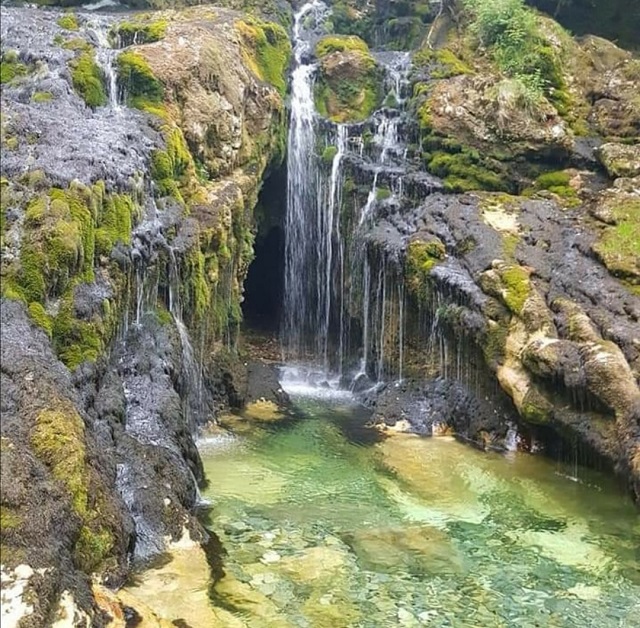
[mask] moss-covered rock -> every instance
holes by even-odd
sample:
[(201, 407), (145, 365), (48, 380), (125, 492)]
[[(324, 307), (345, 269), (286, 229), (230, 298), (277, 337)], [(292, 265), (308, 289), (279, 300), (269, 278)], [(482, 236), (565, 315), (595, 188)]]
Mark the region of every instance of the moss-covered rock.
[(431, 269), (437, 264), (443, 261), (446, 256), (446, 251), (444, 245), (438, 238), (434, 237), (421, 236), (409, 243), (406, 251), (405, 274), (405, 279), (410, 292), (420, 301), (424, 299), (427, 295), (428, 279)]
[(236, 22), (235, 27), (239, 34), (243, 45), (243, 57), (247, 65), (259, 79), (269, 83), (278, 89), (279, 93), (284, 96), (286, 89), (286, 73), (291, 54), (291, 45), (287, 33), (280, 25), (263, 21), (256, 18), (246, 18)]
[(316, 82), (315, 91), (316, 107), (320, 114), (336, 122), (354, 122), (363, 120), (370, 116), (376, 108), (380, 106), (382, 100), (380, 71), (365, 42), (356, 37), (345, 37), (329, 36), (320, 40), (316, 46), (316, 53), (320, 60), (319, 76)]
[(124, 47), (135, 44), (141, 44), (150, 43), (161, 40), (165, 36), (168, 25), (168, 20), (164, 18), (158, 19), (154, 19), (150, 16), (139, 15), (132, 21), (128, 21), (120, 22), (111, 29), (110, 35), (120, 47)]
[(88, 106), (93, 108), (107, 104), (107, 97), (104, 83), (105, 79), (101, 69), (95, 60), (93, 51), (84, 50), (75, 58), (69, 63), (73, 87), (83, 99)]
[(599, 147), (596, 152), (598, 158), (608, 173), (612, 178), (625, 177), (633, 177), (640, 176), (640, 146), (615, 143), (608, 143)]

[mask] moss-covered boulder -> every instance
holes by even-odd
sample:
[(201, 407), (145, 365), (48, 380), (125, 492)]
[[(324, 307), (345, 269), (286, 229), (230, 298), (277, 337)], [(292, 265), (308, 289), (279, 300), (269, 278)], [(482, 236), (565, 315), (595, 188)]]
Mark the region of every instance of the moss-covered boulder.
[(354, 36), (327, 36), (319, 41), (316, 46), (316, 53), (319, 59), (319, 74), (316, 82), (315, 93), (316, 107), (320, 114), (336, 122), (355, 122), (365, 120), (381, 104), (382, 96), (380, 71), (365, 42)]
[(608, 173), (612, 178), (640, 176), (640, 146), (614, 143), (608, 143), (599, 147), (596, 153), (600, 161)]

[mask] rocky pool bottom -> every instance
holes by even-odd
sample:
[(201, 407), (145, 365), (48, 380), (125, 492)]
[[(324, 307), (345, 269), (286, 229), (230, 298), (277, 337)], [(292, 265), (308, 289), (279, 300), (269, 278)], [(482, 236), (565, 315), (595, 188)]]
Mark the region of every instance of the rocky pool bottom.
[(309, 396), (305, 390), (292, 394), (297, 418), (271, 421), (265, 407), (250, 420), (237, 419), (234, 430), (205, 436), (199, 444), (209, 485), (202, 495), (209, 503), (202, 516), (222, 542), (222, 577), (213, 581), (204, 553), (188, 542), (179, 543), (166, 562), (141, 574), (122, 594), (136, 596), (167, 621), (198, 628), (212, 625), (229, 626), (369, 627), (392, 626), (538, 626), (577, 627), (640, 626), (640, 518), (631, 500), (621, 493), (609, 477), (583, 469), (568, 468), (546, 458), (513, 452), (505, 455), (479, 452), (448, 437), (421, 437), (401, 433), (384, 439), (366, 425), (368, 413), (346, 395)]

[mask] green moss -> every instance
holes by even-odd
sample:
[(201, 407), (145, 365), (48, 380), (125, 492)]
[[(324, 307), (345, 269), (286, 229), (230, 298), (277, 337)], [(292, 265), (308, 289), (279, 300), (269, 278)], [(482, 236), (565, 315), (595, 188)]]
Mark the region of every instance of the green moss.
[(41, 303), (33, 302), (29, 306), (28, 311), (31, 318), (35, 324), (44, 329), (48, 336), (52, 337), (52, 322), (51, 318), (47, 313)]
[(6, 51), (0, 59), (0, 84), (7, 84), (13, 81), (17, 78), (24, 76), (28, 74), (28, 67), (24, 63), (20, 62), (17, 53), (14, 51)]
[(637, 290), (640, 285), (640, 234), (640, 200), (628, 198), (614, 202), (612, 206), (611, 212), (615, 221), (615, 225), (609, 225), (604, 229), (600, 238), (593, 246), (594, 253), (613, 275), (626, 281)]
[(369, 48), (365, 41), (356, 36), (341, 36), (331, 35), (323, 38), (316, 44), (316, 55), (321, 59), (335, 52), (358, 51), (369, 54)]
[(473, 69), (457, 57), (450, 49), (446, 48), (434, 50), (425, 46), (415, 54), (413, 60), (415, 65), (419, 67), (431, 67), (430, 76), (436, 79), (442, 79), (465, 74), (473, 74)]
[(87, 105), (93, 108), (107, 104), (107, 98), (104, 86), (104, 77), (102, 71), (95, 61), (92, 51), (84, 51), (69, 63), (73, 86), (74, 88), (83, 99)]
[(67, 13), (59, 18), (58, 17), (57, 23), (59, 27), (66, 30), (75, 31), (79, 30), (79, 26), (76, 15), (73, 13)]
[(328, 67), (321, 66), (321, 72), (319, 77), (316, 81), (314, 93), (316, 108), (321, 115), (328, 118), (337, 123), (348, 123), (361, 121), (369, 117), (380, 105), (383, 97), (382, 88), (383, 84), (375, 61), (369, 53), (353, 52), (350, 61), (350, 68), (347, 72), (336, 74)]
[(381, 201), (383, 201), (391, 197), (392, 193), (390, 189), (386, 187), (379, 187), (376, 191), (376, 200)]
[(333, 161), (338, 151), (337, 147), (331, 145), (326, 147), (323, 152), (321, 157), (322, 161), (326, 164), (331, 164)]
[(131, 240), (131, 234), (134, 223), (139, 216), (139, 212), (132, 198), (127, 195), (113, 195), (104, 200), (98, 227), (95, 233), (97, 254), (108, 256), (116, 243), (129, 244)]
[(416, 240), (410, 243), (407, 249), (405, 267), (405, 276), (409, 290), (420, 298), (424, 298), (425, 292), (425, 286), (431, 269), (445, 258), (446, 250), (443, 243), (439, 239), (435, 238), (427, 242)]
[(67, 402), (59, 402), (56, 407), (43, 410), (37, 415), (35, 425), (30, 434), (31, 446), (36, 456), (49, 467), (54, 478), (60, 482), (68, 491), (73, 509), (83, 522), (75, 547), (75, 561), (79, 568), (88, 573), (99, 566), (108, 554), (113, 545), (113, 536), (100, 522), (100, 514), (92, 506), (97, 500), (96, 495), (90, 494), (90, 478), (86, 462), (84, 423), (75, 409)]
[(523, 268), (519, 266), (506, 266), (500, 273), (504, 288), (502, 296), (505, 303), (510, 310), (517, 315), (521, 314), (524, 305), (531, 292), (531, 287), (529, 277), (529, 273)]
[(263, 21), (254, 17), (248, 17), (235, 23), (235, 27), (241, 38), (243, 58), (250, 69), (260, 80), (270, 83), (284, 96), (286, 89), (286, 71), (289, 64), (291, 53), (291, 46), (289, 38), (285, 30), (278, 24)]
[(66, 40), (61, 40), (60, 43), (61, 47), (65, 49), (70, 50), (88, 52), (93, 52), (93, 46), (86, 40), (80, 37), (77, 37)]
[(18, 529), (22, 525), (23, 521), (21, 516), (15, 512), (15, 510), (5, 505), (0, 505), (0, 529), (4, 533), (9, 532), (7, 531)]
[(531, 388), (526, 394), (524, 398), (520, 409), (520, 413), (523, 419), (530, 423), (539, 424), (545, 424), (549, 422), (552, 417), (553, 410), (551, 405), (548, 400), (543, 397), (535, 388)]
[(53, 93), (46, 91), (36, 91), (32, 96), (32, 101), (36, 103), (41, 103), (50, 102), (53, 98)]
[(428, 163), (428, 171), (444, 179), (445, 190), (452, 192), (464, 192), (472, 190), (503, 191), (508, 191), (509, 187), (500, 174), (487, 168), (477, 151), (467, 149), (460, 152), (448, 153), (440, 151), (431, 154)]
[(174, 321), (173, 322), (173, 317), (171, 313), (163, 306), (159, 305), (156, 310), (156, 314), (159, 322), (162, 326), (172, 325)]
[(147, 22), (141, 21), (125, 21), (113, 27), (110, 34), (112, 38), (116, 40), (120, 47), (126, 47), (135, 44), (143, 44), (155, 42), (164, 39), (168, 25), (168, 20), (164, 19), (160, 19)]
[(133, 107), (141, 101), (151, 103), (161, 103), (164, 95), (164, 88), (162, 84), (154, 75), (146, 59), (136, 51), (128, 50), (121, 53), (117, 56), (118, 81), (124, 88), (127, 95), (128, 103)]
[(172, 196), (181, 202), (192, 193), (190, 189), (197, 181), (195, 164), (181, 129), (167, 126), (165, 130), (166, 144), (166, 150), (155, 150), (151, 157), (151, 174), (157, 186), (159, 194), (165, 196)]
[(52, 332), (53, 346), (60, 359), (70, 370), (74, 370), (85, 361), (95, 362), (103, 349), (103, 342), (104, 330), (99, 322), (90, 322), (76, 319), (74, 315), (73, 300), (73, 293), (72, 288), (64, 297), (59, 312), (53, 322)]
[(505, 354), (507, 339), (509, 332), (508, 326), (494, 321), (490, 321), (482, 343), (482, 349), (486, 362), (491, 366), (495, 366), (503, 362)]

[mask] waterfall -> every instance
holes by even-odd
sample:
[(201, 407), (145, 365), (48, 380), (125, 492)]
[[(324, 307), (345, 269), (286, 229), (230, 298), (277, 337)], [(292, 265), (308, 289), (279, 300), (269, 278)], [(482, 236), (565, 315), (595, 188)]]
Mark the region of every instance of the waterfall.
[(311, 51), (311, 34), (306, 23), (312, 17), (315, 26), (324, 16), (327, 6), (315, 0), (304, 5), (295, 16), (294, 29), (294, 68), (292, 76), (290, 129), (288, 139), (288, 169), (287, 206), (285, 222), (285, 261), (283, 347), (285, 358), (299, 358), (309, 347), (311, 338), (317, 338), (316, 350), (320, 348), (323, 354), (327, 334), (329, 299), (331, 265), (333, 220), (325, 212), (317, 197), (318, 162), (315, 153), (315, 114), (313, 96), (313, 79), (316, 67), (308, 58)]
[[(391, 375), (402, 377), (404, 354), (404, 284), (397, 257), (387, 264), (386, 255), (369, 250), (368, 233), (374, 224), (377, 201), (382, 189), (399, 202), (402, 198), (406, 140), (403, 135), (404, 105), (408, 94), (410, 54), (396, 52), (374, 53), (385, 72), (386, 105), (379, 109), (365, 122), (354, 124), (334, 124), (319, 117), (314, 107), (314, 78), (317, 70), (312, 50), (328, 12), (327, 7), (317, 0), (306, 4), (296, 13), (293, 31), (294, 43), (294, 64), (291, 87), (291, 112), (288, 142), (288, 176), (285, 241), (284, 303), (280, 338), (284, 361), (317, 361), (316, 367), (324, 369), (325, 379), (336, 374), (343, 385), (358, 380), (369, 381)], [(365, 204), (361, 205), (362, 175), (372, 178)], [(323, 149), (335, 149), (330, 162), (319, 157)], [(342, 192), (347, 175), (351, 182), (349, 197)], [(352, 326), (359, 318), (362, 325)]]
[(99, 22), (96, 26), (91, 29), (96, 38), (98, 45), (96, 49), (96, 62), (100, 67), (105, 77), (107, 83), (108, 101), (109, 108), (115, 112), (119, 112), (122, 109), (119, 101), (119, 94), (117, 82), (117, 73), (115, 69), (115, 63), (118, 52), (119, 42), (117, 42), (115, 47), (112, 46), (107, 33), (108, 25)]

